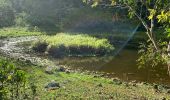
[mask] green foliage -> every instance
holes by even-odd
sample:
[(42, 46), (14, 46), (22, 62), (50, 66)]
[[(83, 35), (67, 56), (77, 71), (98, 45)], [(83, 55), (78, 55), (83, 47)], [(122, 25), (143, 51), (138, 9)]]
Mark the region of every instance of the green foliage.
[[(112, 0), (108, 1), (102, 0), (81, 0), (84, 2), (92, 5), (92, 7), (103, 5), (104, 6), (110, 6), (124, 8), (125, 6), (128, 10), (129, 8), (129, 14), (131, 17), (134, 16), (140, 18), (139, 20), (142, 21), (142, 20), (146, 22), (147, 23), (146, 19), (144, 18), (148, 18), (149, 20), (154, 19), (155, 19), (155, 15), (157, 17), (158, 21), (163, 20), (169, 20), (170, 15), (169, 10), (170, 5), (169, 4), (169, 0), (155, 0), (157, 1), (151, 0), (140, 1), (134, 0)], [(144, 12), (148, 14), (146, 14), (142, 13)]]
[(168, 36), (169, 39), (170, 37), (170, 28), (166, 28), (166, 33)]
[(166, 11), (162, 10), (160, 15), (157, 16), (158, 20), (158, 22), (166, 22), (166, 20), (169, 24), (170, 22), (170, 11), (164, 12)]
[(169, 25), (170, 21), (170, 10), (166, 12), (163, 10), (160, 15), (157, 16), (158, 20), (158, 22), (164, 24), (163, 28), (164, 27), (165, 28), (165, 32), (164, 32), (167, 36), (169, 39), (170, 35), (170, 23)]
[[(55, 51), (57, 53), (58, 50), (67, 55), (77, 54), (94, 55), (100, 55), (101, 52), (102, 56), (104, 54), (111, 53), (114, 49), (114, 48), (109, 42), (107, 39), (97, 39), (97, 38), (82, 34), (74, 34), (76, 35), (64, 33), (61, 33), (54, 36), (44, 36), (40, 37), (39, 41), (38, 41), (34, 44), (33, 48), (37, 50), (38, 48), (36, 47), (42, 47), (43, 44), (45, 47), (46, 43), (48, 45), (46, 50), (50, 53), (51, 52), (53, 52), (55, 55)], [(41, 46), (38, 44), (42, 44)]]
[(14, 65), (6, 60), (0, 59), (0, 85), (1, 83), (0, 88), (0, 98), (1, 100), (8, 99), (15, 99), (13, 98), (20, 99), (22, 94), (23, 97), (24, 93), (23, 95), (21, 91), (25, 88), (26, 78), (26, 73), (22, 71), (17, 69)]
[(137, 61), (139, 66), (139, 68), (148, 67), (148, 68), (150, 67), (154, 67), (152, 68), (157, 67), (161, 67), (166, 65), (167, 63), (168, 58), (167, 57), (166, 50), (167, 42), (159, 42), (159, 47), (160, 45), (161, 49), (160, 51), (155, 51), (153, 44), (152, 45), (149, 41), (146, 46), (146, 44), (142, 44), (140, 45), (140, 49), (138, 53), (139, 53), (140, 56)]
[(159, 23), (163, 26), (165, 26), (169, 28), (170, 17), (170, 13), (169, 6), (170, 8), (169, 1), (170, 0), (146, 0), (142, 1), (138, 0), (113, 0), (109, 1), (101, 0), (83, 0), (84, 2), (89, 3), (94, 7), (95, 6), (100, 5), (116, 7), (129, 9), (128, 10), (129, 14), (131, 18), (134, 17), (138, 19), (138, 21), (142, 23), (142, 24), (145, 28), (147, 32), (146, 33), (148, 37), (150, 42), (148, 46), (142, 45), (141, 46), (141, 50), (139, 50), (139, 54), (141, 55), (138, 60), (140, 68), (142, 66), (148, 67), (151, 66), (153, 67), (158, 66), (161, 64), (165, 64), (166, 60), (165, 61), (164, 55), (168, 55), (164, 52), (166, 51), (165, 47), (165, 43), (163, 42), (158, 43), (157, 38), (159, 41), (160, 37), (157, 37), (158, 35), (154, 33), (155, 29), (156, 23), (160, 22), (164, 22), (163, 23)]

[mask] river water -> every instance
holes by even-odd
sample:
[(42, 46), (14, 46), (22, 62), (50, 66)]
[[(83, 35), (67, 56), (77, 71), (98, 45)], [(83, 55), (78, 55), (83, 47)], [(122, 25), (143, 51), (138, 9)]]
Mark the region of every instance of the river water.
[(121, 51), (117, 56), (113, 57), (105, 56), (107, 57), (68, 57), (57, 59), (53, 59), (53, 62), (55, 62), (61, 65), (64, 65), (68, 67), (69, 68), (77, 70), (78, 69), (82, 71), (84, 71), (101, 72), (105, 74), (107, 76), (113, 78), (117, 77), (118, 78), (125, 81), (130, 81), (147, 82), (151, 83), (168, 84), (166, 85), (170, 84), (170, 78), (168, 74), (167, 75), (167, 70), (165, 66), (160, 66), (160, 68), (138, 68), (136, 60), (137, 60), (138, 56), (137, 52), (138, 51), (129, 49), (125, 49)]

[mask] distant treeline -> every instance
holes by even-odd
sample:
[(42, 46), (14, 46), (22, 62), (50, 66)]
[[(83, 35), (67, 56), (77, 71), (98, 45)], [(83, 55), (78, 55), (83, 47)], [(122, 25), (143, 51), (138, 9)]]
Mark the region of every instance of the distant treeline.
[(50, 30), (62, 31), (66, 29), (71, 29), (85, 27), (82, 25), (85, 25), (90, 27), (91, 24), (102, 24), (106, 22), (110, 22), (112, 20), (118, 20), (121, 16), (117, 13), (113, 14), (113, 12), (116, 12), (120, 10), (118, 9), (114, 10), (109, 8), (99, 7), (95, 8), (91, 8), (90, 6), (83, 3), (82, 0), (0, 0), (0, 27), (16, 26), (29, 27), (35, 27), (35, 26), (43, 30), (43, 29), (47, 31)]

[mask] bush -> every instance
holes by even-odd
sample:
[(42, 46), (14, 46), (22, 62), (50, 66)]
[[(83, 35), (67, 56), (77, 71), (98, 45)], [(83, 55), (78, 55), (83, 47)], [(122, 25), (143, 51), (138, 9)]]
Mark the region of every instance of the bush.
[(34, 51), (42, 53), (46, 51), (48, 44), (45, 42), (35, 42), (35, 43), (32, 48), (33, 48)]
[[(32, 77), (35, 77), (33, 76), (28, 74), (24, 71), (20, 69), (22, 68), (13, 64), (15, 63), (9, 62), (12, 60), (6, 59), (3, 57), (1, 58), (0, 56), (0, 100), (34, 100), (36, 94), (37, 87), (34, 82)], [(18, 62), (14, 64), (20, 65), (20, 61), (18, 64)], [(21, 63), (22, 67), (24, 67), (23, 64), (22, 65)]]
[(40, 44), (46, 44), (48, 45), (47, 49), (46, 47), (42, 50), (46, 49), (46, 52), (48, 52), (48, 54), (56, 57), (57, 56), (62, 55), (66, 56), (65, 55), (69, 56), (70, 55), (75, 56), (80, 55), (89, 56), (96, 55), (94, 56), (101, 55), (105, 55), (111, 53), (114, 49), (114, 48), (109, 42), (107, 39), (100, 39), (83, 34), (73, 34), (75, 35), (61, 33), (54, 36), (44, 36), (40, 37), (40, 39), (34, 43), (33, 48), (39, 48)]
[(24, 91), (25, 87), (26, 79), (26, 73), (21, 70), (17, 69), (13, 64), (5, 60), (0, 59), (0, 99), (2, 100), (6, 99), (4, 100), (9, 99), (19, 99), (23, 97), (24, 96), (24, 92), (21, 91)]

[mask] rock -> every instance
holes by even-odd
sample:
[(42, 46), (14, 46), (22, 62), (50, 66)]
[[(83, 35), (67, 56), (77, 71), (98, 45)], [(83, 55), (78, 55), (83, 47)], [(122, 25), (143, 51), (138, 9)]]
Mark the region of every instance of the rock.
[(49, 83), (47, 83), (49, 84), (44, 87), (48, 90), (54, 90), (61, 87), (60, 84), (54, 81), (53, 81)]
[(67, 70), (63, 67), (60, 67), (59, 70), (61, 72), (65, 72)]
[(122, 84), (121, 80), (120, 80), (116, 78), (114, 78), (113, 81), (113, 83), (118, 85)]
[(52, 67), (48, 67), (45, 69), (45, 73), (49, 74), (53, 74), (53, 68)]
[(4, 44), (2, 43), (0, 43), (0, 47), (4, 46)]

